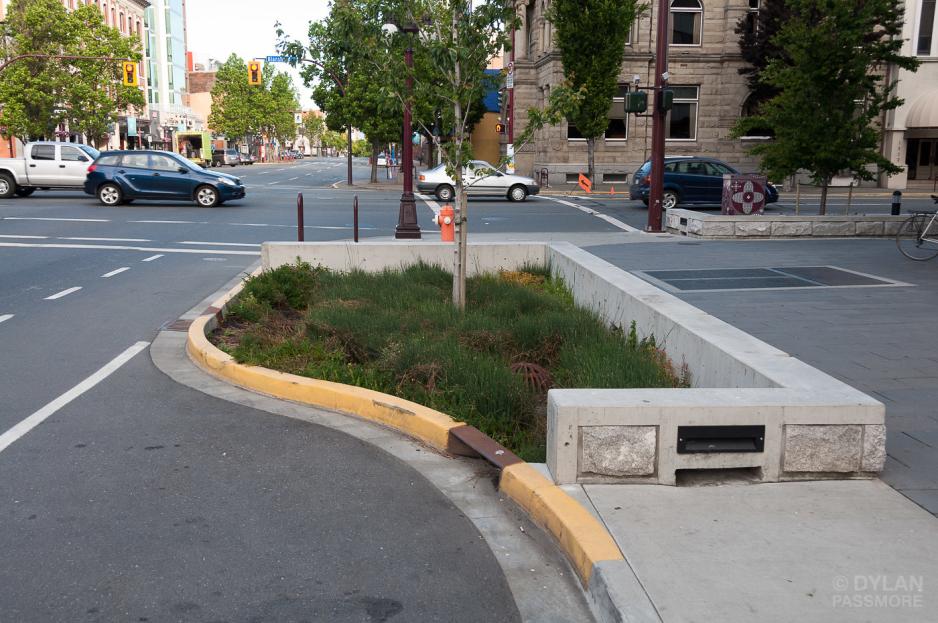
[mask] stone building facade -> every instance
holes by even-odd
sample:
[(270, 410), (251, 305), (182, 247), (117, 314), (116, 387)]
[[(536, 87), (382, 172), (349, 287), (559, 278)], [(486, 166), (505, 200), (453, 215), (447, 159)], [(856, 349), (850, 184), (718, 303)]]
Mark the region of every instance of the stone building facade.
[[(719, 158), (745, 171), (756, 169), (757, 161), (746, 153), (746, 148), (760, 137), (730, 138), (730, 130), (744, 110), (749, 91), (745, 79), (738, 70), (744, 66), (735, 29), (738, 21), (758, 11), (759, 0), (665, 0), (671, 5), (669, 61), (670, 84), (676, 95), (668, 126), (667, 155), (703, 155)], [(515, 136), (525, 128), (528, 108), (544, 106), (552, 87), (563, 82), (563, 68), (559, 53), (554, 44), (554, 28), (543, 16), (550, 0), (517, 0), (516, 7), (522, 23), (515, 36), (514, 84), (515, 94)], [(604, 137), (596, 142), (596, 168), (600, 182), (625, 184), (629, 173), (634, 172), (651, 154), (652, 118), (623, 114), (623, 99), (616, 98), (610, 111), (610, 124)], [(586, 142), (568, 122), (541, 130), (534, 140), (516, 152), (516, 170), (521, 174), (538, 176), (543, 169), (548, 172), (551, 186), (576, 182), (577, 173), (586, 171), (587, 155)], [(620, 95), (635, 87), (635, 76), (639, 77), (639, 86), (653, 86), (657, 0), (652, 0), (633, 26), (625, 49), (619, 79)]]

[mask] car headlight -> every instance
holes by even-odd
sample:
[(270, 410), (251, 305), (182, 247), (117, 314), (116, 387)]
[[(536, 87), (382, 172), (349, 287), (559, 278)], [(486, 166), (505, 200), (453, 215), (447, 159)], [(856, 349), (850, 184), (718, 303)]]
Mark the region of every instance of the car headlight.
[(219, 183), (224, 184), (232, 186), (236, 186), (238, 185), (236, 181), (228, 178), (219, 178)]

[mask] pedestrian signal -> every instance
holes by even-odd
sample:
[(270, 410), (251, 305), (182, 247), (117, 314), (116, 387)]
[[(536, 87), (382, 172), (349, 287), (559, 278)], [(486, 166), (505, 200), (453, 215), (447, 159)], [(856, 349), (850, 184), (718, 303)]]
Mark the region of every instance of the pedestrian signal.
[(250, 85), (260, 85), (262, 82), (262, 72), (260, 63), (257, 61), (252, 61), (248, 63), (248, 77)]
[(495, 130), (497, 134), (505, 134), (506, 130), (506, 124), (502, 123), (496, 123), (495, 126)]
[(126, 86), (130, 86), (135, 87), (139, 85), (139, 82), (137, 70), (137, 64), (134, 62), (123, 62), (123, 69), (122, 73), (123, 77), (123, 84)]

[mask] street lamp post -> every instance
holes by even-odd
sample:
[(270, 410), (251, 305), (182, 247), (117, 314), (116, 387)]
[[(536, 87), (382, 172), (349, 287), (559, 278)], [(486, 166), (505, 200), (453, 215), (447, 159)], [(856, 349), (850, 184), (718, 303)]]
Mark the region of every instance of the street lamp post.
[[(406, 91), (404, 100), (402, 150), (403, 190), (400, 202), (399, 219), (395, 233), (395, 239), (421, 239), (421, 233), (417, 220), (415, 200), (413, 190), (413, 152), (411, 106), (410, 100), (413, 90), (412, 70), (413, 66), (413, 56), (412, 37), (408, 37), (405, 55), (405, 64), (407, 68)], [(416, 24), (402, 26), (401, 31), (405, 33), (414, 34), (418, 32)]]

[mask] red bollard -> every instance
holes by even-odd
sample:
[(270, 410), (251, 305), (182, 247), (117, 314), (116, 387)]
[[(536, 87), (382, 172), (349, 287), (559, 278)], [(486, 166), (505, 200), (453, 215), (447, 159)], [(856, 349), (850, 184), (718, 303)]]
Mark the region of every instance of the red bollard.
[(304, 240), (304, 202), (302, 193), (298, 193), (297, 202), (297, 231), (298, 241), (303, 242)]
[(353, 204), (353, 214), (354, 236), (354, 242), (357, 243), (359, 242), (359, 207), (358, 196), (355, 194)]

